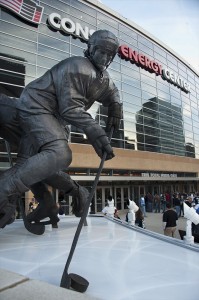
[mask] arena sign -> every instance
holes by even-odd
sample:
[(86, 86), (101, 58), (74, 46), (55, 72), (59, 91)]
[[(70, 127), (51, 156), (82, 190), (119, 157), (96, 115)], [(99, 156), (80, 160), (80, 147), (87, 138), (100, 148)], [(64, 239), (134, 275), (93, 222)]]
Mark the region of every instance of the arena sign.
[(167, 68), (162, 68), (162, 65), (159, 64), (153, 60), (149, 59), (146, 55), (141, 54), (134, 50), (133, 50), (126, 45), (121, 45), (119, 48), (119, 54), (121, 58), (130, 61), (130, 62), (142, 67), (148, 71), (156, 74), (162, 76), (163, 79), (166, 80), (171, 83), (178, 87), (187, 93), (190, 92), (190, 84), (189, 84), (183, 79), (172, 71)]
[(179, 76), (177, 75), (173, 72), (167, 68), (164, 68), (162, 71), (162, 76), (163, 78), (177, 86), (186, 92), (190, 92), (190, 84), (189, 84)]
[(144, 177), (152, 177), (159, 178), (157, 177), (162, 178), (176, 178), (178, 177), (177, 174), (172, 174), (174, 173), (170, 174), (164, 173), (159, 174), (161, 173), (141, 173), (141, 176)]
[(72, 19), (67, 18), (63, 18), (57, 13), (51, 13), (48, 17), (48, 22), (51, 27), (57, 30), (59, 30), (67, 34), (71, 34), (87, 41), (92, 34), (96, 30), (90, 29), (86, 26), (83, 28), (77, 21), (76, 23), (71, 20)]
[[(187, 93), (190, 92), (190, 85), (183, 79), (167, 68), (162, 69), (162, 65), (150, 59), (145, 55), (141, 54), (134, 50), (133, 50), (126, 45), (121, 45), (118, 52), (119, 56), (123, 59), (129, 60), (130, 62), (142, 67), (148, 71), (156, 74), (162, 76), (163, 79), (173, 84), (181, 89)], [(90, 29), (86, 26), (83, 27), (77, 22), (72, 21), (71, 19), (66, 17), (62, 18), (60, 14), (56, 13), (51, 13), (48, 17), (48, 23), (53, 29), (58, 30), (70, 35), (73, 35), (87, 41), (92, 34), (96, 30)]]

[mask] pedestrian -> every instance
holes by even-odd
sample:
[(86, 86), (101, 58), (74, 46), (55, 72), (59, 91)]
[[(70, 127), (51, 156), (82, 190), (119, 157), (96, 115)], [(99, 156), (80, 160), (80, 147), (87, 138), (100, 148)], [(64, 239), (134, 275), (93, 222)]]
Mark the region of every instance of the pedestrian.
[(188, 196), (186, 200), (185, 199), (185, 203), (190, 207), (193, 207), (194, 206), (194, 202), (192, 197), (190, 196)]
[(139, 205), (142, 212), (145, 218), (146, 216), (146, 206), (145, 199), (144, 195), (141, 195), (140, 200), (140, 201)]
[(166, 202), (171, 203), (171, 196), (169, 192), (167, 191), (165, 194)]
[(160, 196), (162, 208), (162, 213), (164, 213), (166, 209), (166, 199), (165, 194), (161, 194)]
[(114, 216), (114, 218), (119, 219), (121, 219), (119, 215), (119, 213), (117, 209), (115, 209)]
[(180, 202), (179, 195), (178, 194), (174, 194), (173, 201), (173, 202), (176, 212), (178, 216), (179, 219), (181, 213), (181, 209), (180, 204), (181, 206), (181, 200)]
[(153, 197), (151, 193), (149, 192), (148, 192), (145, 198), (145, 203), (146, 211), (148, 212), (152, 212), (153, 210)]
[(160, 196), (156, 193), (154, 196), (155, 209), (155, 213), (160, 213)]
[(184, 206), (183, 205), (184, 201), (184, 197), (181, 193), (180, 195), (180, 216), (184, 217)]
[(166, 206), (166, 210), (163, 215), (163, 223), (164, 235), (172, 237), (174, 237), (175, 232), (176, 230), (178, 217), (176, 211), (174, 211), (171, 207), (171, 203), (167, 203)]
[[(199, 222), (197, 225), (192, 222), (192, 234), (194, 237), (194, 242), (195, 242), (199, 243)], [(197, 214), (199, 215), (199, 204), (196, 204), (194, 208)]]
[(145, 228), (144, 220), (144, 216), (140, 208), (136, 211), (135, 216), (135, 225), (139, 226), (137, 227)]

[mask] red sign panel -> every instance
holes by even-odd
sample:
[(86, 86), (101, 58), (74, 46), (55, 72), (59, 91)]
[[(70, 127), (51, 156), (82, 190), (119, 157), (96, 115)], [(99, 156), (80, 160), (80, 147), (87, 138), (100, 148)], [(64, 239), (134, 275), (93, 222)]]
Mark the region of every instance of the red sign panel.
[(31, 0), (0, 0), (0, 6), (4, 7), (22, 17), (22, 18), (27, 20), (31, 22), (31, 23), (38, 24), (41, 22), (43, 11), (44, 8), (33, 1)]

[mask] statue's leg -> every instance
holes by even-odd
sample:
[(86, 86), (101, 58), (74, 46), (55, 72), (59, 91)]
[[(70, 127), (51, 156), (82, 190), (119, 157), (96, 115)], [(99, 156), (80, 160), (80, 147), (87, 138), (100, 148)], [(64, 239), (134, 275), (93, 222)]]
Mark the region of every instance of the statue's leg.
[[(56, 140), (46, 144), (40, 148), (40, 152), (33, 156), (29, 158), (17, 169), (15, 173), (8, 178), (0, 178), (0, 209), (3, 209), (8, 203), (8, 199), (9, 195), (16, 194), (21, 194), (30, 189), (32, 185), (43, 180), (57, 172), (61, 169), (70, 165), (72, 157), (71, 151), (67, 144), (66, 140)], [(2, 228), (6, 225), (8, 220), (5, 220), (0, 214), (0, 225)]]
[(46, 184), (42, 182), (40, 182), (31, 186), (31, 190), (33, 193), (35, 198), (39, 203), (36, 209), (32, 212), (27, 215), (27, 220), (30, 222), (38, 222), (46, 218), (49, 218), (51, 224), (55, 224), (59, 222), (58, 213), (58, 208)]
[[(57, 219), (57, 215), (58, 211), (54, 201), (50, 193), (44, 183), (44, 182), (48, 185), (52, 187), (57, 189), (62, 190), (67, 194), (72, 196), (73, 200), (71, 204), (72, 206), (72, 211), (77, 217), (81, 217), (85, 203), (88, 198), (89, 194), (87, 189), (79, 185), (76, 181), (72, 180), (69, 175), (61, 171), (59, 171), (43, 181), (43, 183), (38, 183), (30, 187), (35, 197), (39, 203), (37, 209), (30, 213), (27, 217), (29, 222), (37, 222), (44, 219), (44, 218), (49, 217), (52, 223)], [(45, 186), (45, 191), (44, 189)]]
[[(27, 135), (20, 129), (16, 113), (16, 109), (12, 106), (16, 101), (6, 96), (6, 98), (0, 97), (0, 105), (3, 110), (3, 116), (2, 114), (2, 110), (0, 110), (0, 135), (12, 144), (14, 144), (18, 147), (20, 145), (17, 162), (14, 167), (13, 167), (3, 174), (0, 179), (0, 201), (0, 227), (4, 227), (5, 225), (14, 221), (15, 206), (13, 200), (12, 203), (8, 202), (8, 195), (13, 194), (9, 198), (9, 200), (14, 199), (16, 194), (20, 194), (29, 189), (32, 189), (36, 199), (42, 204), (37, 209), (38, 214), (35, 219), (37, 221), (46, 217), (47, 216), (54, 220), (58, 220), (51, 194), (44, 189), (44, 184), (40, 183), (36, 184), (40, 180), (62, 168), (70, 164), (71, 160), (71, 152), (67, 144), (66, 139), (67, 137), (65, 131), (62, 130), (57, 120), (52, 116), (33, 116), (33, 120), (29, 124)], [(32, 115), (25, 115), (25, 119), (31, 120)], [(49, 138), (53, 141), (53, 137), (56, 142), (47, 142)], [(6, 217), (10, 216), (10, 218), (5, 219), (6, 211), (8, 212)], [(63, 138), (63, 140), (55, 140), (59, 137)], [(28, 127), (24, 123), (23, 128)], [(39, 148), (38, 145), (37, 140), (39, 140)], [(12, 115), (12, 119), (8, 117)], [(50, 121), (51, 126), (48, 126)]]
[[(16, 215), (16, 207), (17, 197), (19, 196), (12, 194), (14, 195), (9, 196), (8, 201), (4, 202), (3, 203), (0, 198), (0, 202), (0, 228), (3, 228), (4, 223), (9, 224), (13, 223), (15, 221)], [(10, 168), (2, 173), (0, 177), (0, 181), (9, 179), (10, 176), (14, 176), (15, 172), (16, 172), (16, 168)]]
[(75, 215), (77, 217), (81, 217), (83, 210), (85, 204), (88, 198), (89, 194), (87, 189), (79, 185), (76, 181), (72, 180), (70, 176), (67, 174), (61, 171), (60, 171), (44, 180), (46, 181), (43, 181), (54, 188), (65, 191), (65, 193), (72, 196), (73, 200), (71, 204), (72, 206), (72, 211)]
[[(19, 126), (17, 126), (17, 113), (15, 105), (16, 105), (16, 100), (13, 100), (5, 95), (0, 94), (0, 136), (3, 138), (15, 147), (15, 151), (17, 152), (18, 147), (20, 139), (20, 133)], [(0, 198), (0, 228), (4, 228), (5, 224), (10, 224), (15, 221), (16, 211), (16, 197), (10, 197), (9, 201)], [(0, 180), (5, 180), (5, 178), (9, 178), (10, 176), (14, 176), (16, 168), (11, 168), (0, 174)], [(1, 193), (0, 196), (1, 198)]]
[[(45, 183), (41, 182), (39, 182), (30, 187), (30, 189), (34, 195), (35, 199), (39, 202), (39, 204), (35, 210), (29, 214), (26, 218), (28, 222), (38, 222), (43, 219), (49, 217), (50, 219), (50, 223), (53, 224), (57, 224), (58, 221), (59, 223), (58, 212), (58, 208), (54, 200)], [(18, 157), (15, 165), (11, 168), (5, 171), (5, 172), (1, 174), (1, 178), (6, 178), (7, 176), (7, 180), (10, 176), (15, 176), (15, 174), (18, 168), (23, 165), (23, 163), (30, 157), (23, 154), (18, 154)], [(16, 194), (12, 194), (14, 195), (9, 196), (9, 206), (7, 207), (10, 207), (10, 203), (12, 205), (13, 209), (15, 208), (17, 200), (18, 200), (18, 195)], [(10, 224), (15, 221), (15, 216), (14, 211), (13, 213), (9, 220), (6, 224)], [(32, 232), (31, 230), (28, 231)], [(27, 226), (26, 227), (28, 230)]]

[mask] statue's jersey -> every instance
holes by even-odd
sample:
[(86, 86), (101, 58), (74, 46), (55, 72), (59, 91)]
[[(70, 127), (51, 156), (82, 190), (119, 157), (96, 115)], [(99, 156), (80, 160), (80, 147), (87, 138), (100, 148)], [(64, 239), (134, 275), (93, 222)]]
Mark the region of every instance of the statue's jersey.
[(87, 111), (96, 100), (105, 106), (109, 106), (112, 102), (120, 102), (119, 93), (117, 88), (110, 77), (107, 71), (100, 73), (86, 57), (71, 57), (62, 61), (49, 70), (41, 77), (28, 84), (25, 88), (20, 98), (19, 105), (19, 110), (25, 111), (31, 114), (47, 114), (58, 115), (69, 124), (76, 126), (84, 130), (86, 128), (96, 123), (96, 122)]

